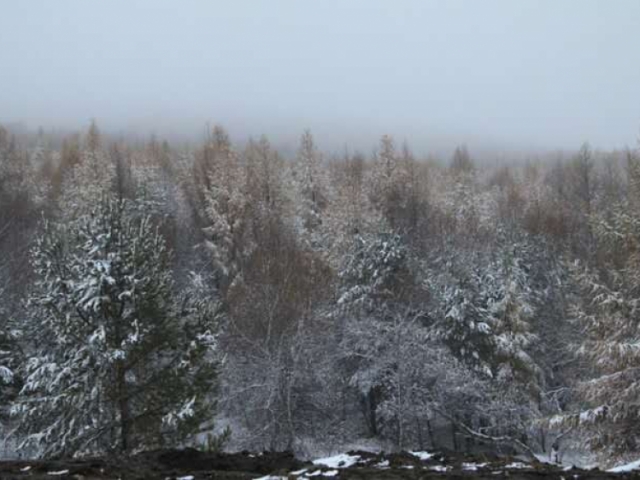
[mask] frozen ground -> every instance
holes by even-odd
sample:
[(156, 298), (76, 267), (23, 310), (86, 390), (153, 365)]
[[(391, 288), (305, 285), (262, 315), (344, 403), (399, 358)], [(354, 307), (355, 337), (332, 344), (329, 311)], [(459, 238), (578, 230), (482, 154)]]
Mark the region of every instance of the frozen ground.
[(104, 480), (109, 479), (148, 480), (258, 479), (265, 480), (300, 479), (411, 479), (434, 478), (508, 478), (512, 480), (550, 478), (569, 480), (613, 478), (637, 478), (638, 473), (632, 469), (640, 467), (639, 461), (608, 472), (595, 469), (589, 470), (557, 466), (537, 461), (529, 463), (520, 459), (500, 457), (493, 455), (459, 455), (419, 451), (388, 454), (362, 451), (352, 451), (310, 461), (298, 460), (290, 453), (259, 453), (211, 454), (191, 449), (148, 452), (125, 458), (92, 458), (62, 461), (14, 461), (0, 462), (0, 478), (4, 480), (81, 479)]

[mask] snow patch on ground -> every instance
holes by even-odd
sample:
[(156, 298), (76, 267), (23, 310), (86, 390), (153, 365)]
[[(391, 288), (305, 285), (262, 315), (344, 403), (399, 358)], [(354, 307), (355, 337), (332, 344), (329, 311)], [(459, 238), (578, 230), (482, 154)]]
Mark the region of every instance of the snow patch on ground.
[(431, 471), (432, 470), (438, 472), (444, 472), (448, 471), (449, 467), (440, 465), (436, 465), (429, 467)]
[(636, 460), (636, 461), (626, 464), (618, 466), (608, 470), (608, 472), (615, 473), (628, 472), (640, 469), (640, 460)]
[(429, 459), (433, 457), (433, 454), (423, 451), (413, 451), (408, 453), (418, 458), (423, 461), (429, 460)]
[[(298, 478), (303, 478), (326, 477), (334, 477), (339, 474), (339, 470), (335, 469), (324, 471), (318, 470), (308, 473), (303, 473), (307, 470), (302, 470), (302, 475)], [(268, 479), (257, 479), (260, 480), (275, 480), (281, 478), (279, 477), (272, 477)], [(298, 472), (291, 472), (290, 476), (291, 475), (298, 475)], [(289, 477), (282, 477), (284, 479)]]
[(352, 466), (362, 459), (358, 456), (354, 456), (347, 454), (340, 454), (335, 456), (314, 460), (312, 463), (315, 465), (319, 465), (324, 466), (328, 468), (334, 469), (339, 468), (347, 468)]
[(479, 469), (477, 468), (483, 468), (487, 466), (487, 463), (462, 463), (462, 469), (464, 470), (471, 471), (475, 471)]

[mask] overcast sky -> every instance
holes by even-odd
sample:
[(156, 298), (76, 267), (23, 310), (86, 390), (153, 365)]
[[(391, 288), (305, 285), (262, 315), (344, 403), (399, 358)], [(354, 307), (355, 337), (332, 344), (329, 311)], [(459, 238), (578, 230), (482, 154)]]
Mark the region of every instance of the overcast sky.
[(32, 126), (83, 126), (94, 116), (105, 129), (202, 130), (206, 121), (226, 123), (232, 134), (298, 134), (307, 126), (327, 143), (347, 144), (388, 132), (422, 148), (424, 142), (504, 144), (513, 147), (572, 148), (587, 140), (597, 147), (608, 148), (635, 145), (640, 129), (640, 0), (433, 0), (0, 0), (0, 121), (23, 121)]

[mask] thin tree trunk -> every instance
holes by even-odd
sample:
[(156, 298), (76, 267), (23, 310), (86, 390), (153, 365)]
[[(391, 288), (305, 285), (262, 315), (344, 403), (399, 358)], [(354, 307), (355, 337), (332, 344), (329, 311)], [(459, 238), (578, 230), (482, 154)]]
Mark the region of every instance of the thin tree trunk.
[(123, 365), (120, 362), (117, 368), (118, 400), (118, 408), (120, 416), (120, 449), (122, 453), (126, 453), (129, 449), (130, 423), (130, 416), (129, 405), (127, 395), (125, 372)]
[(454, 452), (458, 452), (459, 451), (457, 439), (457, 432), (456, 423), (453, 421), (451, 421), (452, 444)]
[(427, 429), (430, 441), (431, 446), (433, 449), (437, 449), (437, 446), (435, 438), (433, 431), (431, 422), (429, 418), (427, 418)]
[(415, 414), (415, 419), (417, 430), (418, 444), (420, 449), (423, 450), (425, 449), (423, 436), (422, 433), (422, 427), (419, 416)]

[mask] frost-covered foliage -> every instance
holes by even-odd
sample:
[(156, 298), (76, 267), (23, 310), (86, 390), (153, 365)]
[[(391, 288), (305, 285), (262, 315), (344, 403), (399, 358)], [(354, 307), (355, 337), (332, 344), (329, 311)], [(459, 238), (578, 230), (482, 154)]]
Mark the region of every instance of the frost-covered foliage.
[(212, 413), (216, 358), (216, 310), (211, 301), (177, 293), (173, 287), (165, 243), (147, 216), (138, 218), (128, 214), (126, 202), (105, 198), (90, 213), (67, 225), (47, 223), (33, 250), (33, 264), (39, 278), (29, 299), (29, 315), (25, 323), (31, 342), (32, 353), (26, 365), (24, 385), (12, 412), (20, 422), (18, 429), (26, 445), (34, 445), (43, 455), (132, 450), (175, 442), (189, 434)]
[(406, 293), (406, 288), (410, 288), (411, 274), (408, 267), (407, 250), (398, 235), (384, 234), (372, 239), (367, 239), (360, 236), (355, 238), (351, 253), (346, 256), (344, 264), (338, 275), (343, 285), (343, 289), (337, 301), (338, 306), (352, 310), (357, 309), (366, 314), (371, 313), (381, 315), (385, 314), (381, 309), (385, 308), (389, 302), (398, 300), (398, 296)]
[[(202, 434), (213, 432), (212, 400), (219, 398), (220, 423), (232, 426), (231, 446), (240, 449), (294, 449), (299, 455), (361, 442), (390, 449), (441, 447), (474, 451), (487, 442), (528, 454), (587, 443), (612, 457), (636, 454), (636, 364), (640, 174), (637, 151), (601, 153), (584, 146), (575, 155), (531, 158), (521, 162), (475, 160), (467, 147), (458, 147), (449, 161), (422, 157), (384, 135), (373, 154), (321, 152), (310, 132), (304, 132), (297, 150), (276, 147), (265, 137), (235, 145), (223, 127), (216, 126), (201, 145), (175, 144), (153, 136), (147, 141), (101, 134), (95, 122), (82, 134), (0, 132), (0, 304), (0, 380), (5, 381), (1, 394), (23, 390), (13, 409), (20, 424), (16, 437), (43, 455), (139, 449), (174, 444), (199, 425)], [(34, 246), (33, 269), (23, 261)], [(119, 199), (99, 203), (105, 195)]]
[(205, 205), (204, 210), (208, 226), (203, 229), (206, 238), (204, 244), (210, 255), (216, 270), (220, 283), (228, 286), (240, 271), (240, 264), (243, 257), (242, 244), (245, 234), (247, 221), (246, 216), (247, 199), (245, 193), (245, 173), (241, 167), (239, 157), (232, 147), (227, 136), (218, 130), (216, 140), (207, 146), (208, 150), (208, 177), (204, 194)]
[[(380, 423), (380, 406), (382, 402), (390, 401), (397, 392), (390, 381), (406, 374), (394, 357), (397, 348), (403, 349), (409, 345), (398, 345), (398, 341), (405, 342), (411, 335), (405, 331), (404, 323), (411, 317), (410, 326), (420, 325), (422, 315), (419, 310), (412, 311), (410, 299), (415, 287), (413, 276), (408, 264), (407, 251), (398, 235), (383, 235), (370, 240), (359, 237), (354, 242), (351, 254), (347, 257), (339, 275), (341, 285), (334, 315), (341, 326), (341, 365), (349, 385), (361, 396), (362, 408), (370, 433), (378, 436), (384, 428)], [(400, 440), (403, 436), (402, 418), (397, 425), (397, 435)], [(413, 332), (416, 336), (421, 333), (419, 329)]]
[(333, 400), (341, 394), (335, 390), (336, 379), (331, 376), (332, 356), (336, 349), (330, 334), (332, 325), (323, 313), (324, 301), (330, 294), (327, 271), (323, 264), (294, 242), (291, 234), (285, 230), (280, 237), (257, 247), (245, 264), (242, 275), (229, 290), (227, 297), (229, 316), (227, 327), (221, 338), (221, 344), (228, 353), (222, 373), (224, 406), (226, 412), (240, 428), (234, 438), (245, 447), (282, 449), (293, 448), (299, 451), (301, 439), (314, 432), (331, 430), (326, 413), (339, 407)]
[[(322, 212), (326, 206), (327, 196), (326, 180), (322, 166), (322, 157), (316, 146), (311, 131), (307, 131), (302, 135), (295, 163), (293, 167), (293, 188), (295, 197), (296, 213), (301, 230), (301, 234), (310, 237), (322, 222)], [(309, 238), (310, 243), (318, 243), (314, 238)]]
[(237, 334), (225, 339), (242, 351), (233, 353), (227, 357), (224, 370), (222, 391), (224, 400), (221, 406), (233, 420), (233, 441), (244, 448), (268, 448), (276, 450), (289, 449), (304, 454), (304, 439), (318, 435), (327, 436), (339, 436), (346, 420), (342, 413), (340, 385), (332, 374), (334, 346), (320, 334), (330, 324), (318, 318), (309, 318), (300, 322), (284, 335), (276, 335), (269, 343), (240, 338)]
[(251, 207), (249, 213), (252, 234), (249, 241), (259, 243), (262, 235), (267, 234), (271, 228), (278, 227), (277, 223), (286, 222), (291, 225), (292, 210), (289, 197), (286, 192), (284, 179), (285, 173), (285, 164), (283, 159), (266, 137), (262, 136), (256, 141), (251, 138), (243, 152), (243, 158), (246, 174), (246, 193)]
[(113, 166), (104, 152), (100, 150), (83, 152), (80, 162), (72, 166), (64, 177), (64, 192), (59, 200), (60, 210), (68, 220), (87, 212), (94, 205), (111, 189), (115, 172)]
[(328, 200), (328, 205), (323, 214), (323, 220), (318, 231), (323, 240), (325, 258), (335, 269), (340, 269), (346, 255), (351, 253), (353, 242), (359, 237), (370, 239), (375, 237), (381, 232), (389, 230), (388, 224), (382, 215), (373, 204), (367, 192), (368, 177), (365, 173), (365, 159), (361, 156), (346, 157), (344, 169), (339, 177), (334, 180), (333, 194)]
[(423, 314), (413, 311), (399, 311), (384, 319), (373, 319), (347, 323), (342, 344), (343, 366), (348, 374), (349, 385), (359, 393), (368, 427), (370, 431), (390, 440), (400, 448), (412, 445), (424, 446), (437, 444), (432, 429), (441, 410), (455, 415), (463, 404), (466, 412), (472, 412), (474, 408), (473, 402), (481, 398), (471, 372), (459, 362), (440, 344), (432, 339)]
[(381, 138), (379, 149), (375, 157), (369, 185), (369, 195), (372, 203), (386, 220), (392, 229), (401, 229), (406, 226), (404, 221), (410, 206), (410, 181), (408, 168), (410, 160), (406, 151), (404, 156), (398, 154), (392, 137), (386, 135)]

